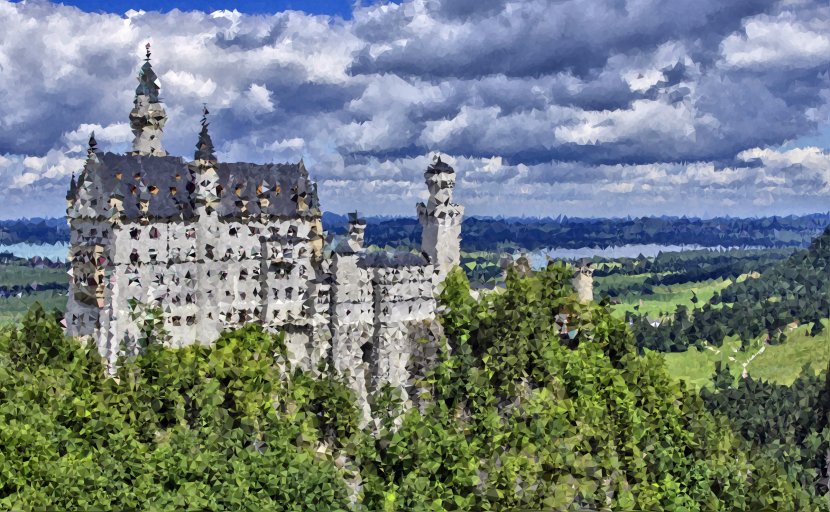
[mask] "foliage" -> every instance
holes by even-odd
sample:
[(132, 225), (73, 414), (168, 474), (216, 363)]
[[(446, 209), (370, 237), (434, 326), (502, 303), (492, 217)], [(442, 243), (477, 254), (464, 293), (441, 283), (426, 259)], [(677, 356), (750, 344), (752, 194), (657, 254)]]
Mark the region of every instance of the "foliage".
[(430, 392), (403, 414), (401, 397), (384, 387), (370, 400), (380, 420), (377, 432), (361, 430), (352, 392), (325, 367), (320, 379), (289, 365), (284, 340), (253, 325), (223, 335), (212, 347), (194, 346), (170, 351), (151, 339), (141, 353), (122, 361), (114, 378), (106, 375), (94, 348), (63, 337), (53, 318), (35, 307), (21, 324), (0, 332), (0, 509), (39, 510), (147, 509), (152, 510), (647, 510), (819, 510), (823, 503), (805, 469), (733, 435), (727, 419), (708, 412), (704, 400), (668, 375), (659, 356), (638, 357), (631, 334), (605, 303), (579, 304), (569, 284), (571, 268), (554, 263), (527, 278), (508, 272), (505, 293), (485, 294), (480, 301), (473, 299), (462, 271), (451, 272), (441, 295), (447, 346), (437, 367), (416, 385)]
[(115, 379), (106, 377), (94, 347), (86, 347), (63, 336), (57, 323), (36, 306), (19, 327), (6, 327), (0, 337), (0, 509), (29, 510), (185, 510), (345, 510), (350, 500), (342, 475), (325, 447), (328, 438), (347, 443), (356, 432), (356, 413), (346, 388), (331, 379), (315, 380), (299, 372), (290, 380), (281, 378), (279, 361), (284, 350), (282, 340), (252, 327), (223, 335), (213, 348), (195, 346), (173, 351), (152, 343), (134, 361), (125, 361)]
[(727, 367), (718, 364), (713, 379), (715, 386), (711, 389), (705, 388), (700, 392), (708, 408), (715, 413), (727, 417), (737, 432), (763, 449), (764, 453), (786, 466), (789, 474), (805, 487), (815, 487), (817, 495), (828, 493), (828, 476), (830, 457), (830, 364), (827, 371), (817, 376), (806, 364), (800, 376), (790, 387), (748, 377), (735, 380)]
[[(442, 300), (446, 307), (443, 322), (452, 352), (428, 379), (433, 400), (406, 415), (399, 431), (382, 435), (360, 458), (364, 463), (364, 502), (370, 510), (766, 510), (817, 510), (822, 504), (812, 488), (804, 489), (782, 464), (763, 452), (750, 450), (745, 441), (730, 433), (725, 421), (708, 414), (701, 399), (668, 376), (658, 356), (638, 357), (622, 322), (612, 318), (606, 306), (577, 304), (567, 283), (568, 268), (556, 263), (529, 279), (508, 274), (505, 293), (487, 295), (478, 303), (470, 297), (465, 277), (458, 271), (446, 279)], [(553, 320), (567, 313), (569, 324), (563, 327)]]

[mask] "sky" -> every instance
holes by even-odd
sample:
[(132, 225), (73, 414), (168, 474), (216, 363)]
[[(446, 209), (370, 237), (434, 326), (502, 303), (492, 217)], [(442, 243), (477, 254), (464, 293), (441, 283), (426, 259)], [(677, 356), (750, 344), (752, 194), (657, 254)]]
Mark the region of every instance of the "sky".
[(0, 218), (63, 215), (69, 177), (82, 168), (88, 136), (94, 130), (101, 151), (126, 152), (133, 142), (128, 118), (146, 42), (150, 42), (168, 118), (163, 143), (169, 153), (192, 159), (203, 102), (210, 108), (211, 132), (220, 161), (295, 162), (302, 158), (318, 186), (322, 209), (341, 213), (357, 209), (367, 215), (414, 215), (414, 204), (427, 196), (422, 174), (437, 152), (457, 170), (456, 198), (470, 215), (619, 217), (629, 215), (748, 216), (801, 214), (830, 211), (830, 7), (825, 0), (468, 0), (213, 2), (0, 2)]

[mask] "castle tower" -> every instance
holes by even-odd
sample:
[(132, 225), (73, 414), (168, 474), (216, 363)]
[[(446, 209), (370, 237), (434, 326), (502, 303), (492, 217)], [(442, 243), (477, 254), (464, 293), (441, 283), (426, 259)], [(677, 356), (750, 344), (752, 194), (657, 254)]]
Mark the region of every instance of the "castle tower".
[(455, 173), (452, 167), (441, 161), (440, 155), (434, 164), (429, 167), (424, 175), (430, 196), (427, 203), (418, 203), (417, 208), (418, 217), (423, 229), (421, 249), (435, 269), (437, 282), (441, 282), (452, 268), (458, 265), (460, 261), (460, 238), (461, 224), (464, 210), (463, 206), (452, 203), (452, 195), (455, 184)]
[(198, 294), (200, 307), (198, 315), (199, 332), (195, 335), (199, 341), (211, 340), (218, 336), (222, 327), (220, 319), (216, 312), (220, 310), (216, 287), (211, 285), (221, 279), (221, 263), (216, 261), (219, 251), (218, 243), (221, 238), (222, 228), (217, 211), (220, 198), (218, 168), (218, 162), (214, 152), (214, 147), (208, 131), (209, 123), (207, 119), (209, 112), (205, 105), (193, 163), (189, 164), (193, 182), (193, 206), (197, 215), (196, 225), (187, 229), (192, 229), (195, 240), (195, 260), (199, 265), (196, 273), (200, 287)]
[(166, 112), (159, 98), (160, 83), (150, 63), (150, 43), (146, 44), (146, 59), (138, 74), (139, 83), (135, 94), (134, 107), (130, 114), (130, 124), (135, 137), (131, 154), (145, 156), (167, 156), (161, 144), (161, 138), (164, 125), (167, 120)]
[(94, 334), (99, 322), (99, 311), (104, 303), (104, 292), (106, 284), (104, 265), (109, 256), (109, 241), (108, 224), (105, 219), (106, 206), (103, 202), (99, 172), (100, 162), (97, 156), (97, 143), (92, 133), (89, 140), (88, 155), (83, 169), (76, 184), (74, 177), (70, 183), (70, 192), (67, 196), (67, 216), (71, 229), (70, 248), (68, 258), (71, 264), (69, 284), (70, 288), (67, 307), (68, 331), (70, 335), (81, 336)]
[(593, 301), (593, 272), (592, 263), (587, 260), (581, 260), (575, 265), (573, 278), (571, 279), (571, 283), (577, 294), (580, 303), (587, 303)]

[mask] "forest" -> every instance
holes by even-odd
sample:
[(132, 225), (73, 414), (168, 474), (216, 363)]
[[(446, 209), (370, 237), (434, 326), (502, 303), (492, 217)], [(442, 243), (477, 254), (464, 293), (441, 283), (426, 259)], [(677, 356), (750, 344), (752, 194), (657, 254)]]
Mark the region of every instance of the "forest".
[(452, 272), (442, 293), (445, 341), (440, 362), (418, 382), (415, 406), (404, 411), (400, 399), (386, 388), (372, 398), (373, 412), (381, 419), (374, 430), (360, 430), (350, 391), (328, 370), (320, 380), (288, 365), (281, 336), (267, 334), (255, 325), (224, 334), (213, 347), (193, 346), (173, 351), (151, 343), (137, 356), (123, 359), (115, 377), (106, 376), (95, 348), (64, 337), (56, 316), (35, 305), (20, 322), (4, 326), (0, 337), (0, 508), (18, 510), (144, 509), (149, 510), (564, 510), (785, 511), (820, 510), (827, 506), (826, 458), (830, 448), (828, 371), (808, 372), (792, 388), (735, 379), (720, 367), (710, 387), (700, 391), (672, 378), (659, 354), (640, 355), (626, 323), (613, 314), (608, 300), (580, 305), (570, 285), (571, 267), (555, 262), (527, 277), (509, 270), (503, 291), (474, 299), (464, 273)]
[[(746, 342), (762, 335), (769, 344), (785, 343), (790, 325), (811, 324), (810, 336), (819, 336), (824, 328), (822, 320), (830, 315), (830, 227), (805, 249), (794, 253), (784, 260), (775, 261), (776, 255), (766, 256), (759, 259), (755, 267), (741, 264), (739, 260), (730, 264), (728, 272), (711, 276), (723, 278), (735, 277), (739, 273), (756, 272), (751, 276), (715, 292), (708, 301), (693, 305), (691, 310), (682, 305), (677, 307), (669, 320), (653, 328), (647, 314), (628, 313), (638, 346), (667, 352), (687, 350), (689, 346), (707, 344), (719, 346), (727, 336), (738, 336)], [(706, 272), (705, 267), (698, 264), (694, 273)], [(664, 264), (656, 268), (671, 268)]]

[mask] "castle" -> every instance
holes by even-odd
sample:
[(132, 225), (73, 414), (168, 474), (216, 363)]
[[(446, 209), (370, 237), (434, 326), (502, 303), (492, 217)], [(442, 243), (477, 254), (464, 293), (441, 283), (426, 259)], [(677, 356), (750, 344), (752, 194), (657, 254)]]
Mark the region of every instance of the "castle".
[(76, 183), (74, 174), (67, 197), (67, 216), (70, 227), (70, 287), (66, 317), (68, 334), (94, 341), (101, 356), (114, 368), (120, 356), (137, 352), (153, 331), (169, 347), (212, 343), (222, 331), (255, 322), (272, 332), (284, 332), (291, 363), (314, 373), (327, 360), (353, 386), (365, 418), (369, 414), (368, 395), (387, 383), (406, 395), (415, 375), (435, 360), (439, 328), (435, 319), (437, 286), (459, 259), (459, 238), (463, 207), (451, 202), (456, 173), (439, 159), (424, 172), (430, 200), (416, 206), (423, 229), (422, 254), (370, 252), (363, 250), (364, 221), (352, 214), (347, 238), (334, 246), (326, 245), (316, 187), (303, 164), (220, 163), (215, 156), (205, 112), (193, 162), (166, 154), (161, 142), (167, 116), (159, 95), (160, 85), (150, 63), (150, 46), (140, 73), (129, 123), (135, 136), (131, 152), (123, 155), (97, 151), (94, 135), (90, 139), (87, 161)]

